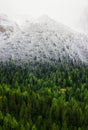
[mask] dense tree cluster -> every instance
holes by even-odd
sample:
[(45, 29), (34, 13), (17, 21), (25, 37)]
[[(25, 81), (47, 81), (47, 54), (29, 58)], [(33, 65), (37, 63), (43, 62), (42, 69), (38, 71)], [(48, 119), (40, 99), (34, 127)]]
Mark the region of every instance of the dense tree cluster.
[(30, 66), (30, 64), (26, 64), (22, 66), (20, 65), (16, 65), (12, 63), (7, 63), (5, 64), (1, 63), (0, 66), (0, 130), (88, 130), (88, 67), (84, 65), (68, 67), (68, 66), (44, 64), (45, 63), (34, 65), (33, 70)]

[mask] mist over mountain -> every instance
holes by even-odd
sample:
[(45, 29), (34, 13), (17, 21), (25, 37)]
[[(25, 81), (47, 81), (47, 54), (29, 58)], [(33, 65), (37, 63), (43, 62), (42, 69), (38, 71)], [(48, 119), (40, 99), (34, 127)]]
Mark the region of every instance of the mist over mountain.
[(0, 19), (0, 130), (88, 130), (88, 5), (88, 0), (0, 0)]
[(80, 16), (80, 18), (77, 23), (76, 25), (76, 29), (77, 27), (79, 31), (83, 33), (88, 34), (88, 6), (85, 7), (87, 8), (85, 8)]

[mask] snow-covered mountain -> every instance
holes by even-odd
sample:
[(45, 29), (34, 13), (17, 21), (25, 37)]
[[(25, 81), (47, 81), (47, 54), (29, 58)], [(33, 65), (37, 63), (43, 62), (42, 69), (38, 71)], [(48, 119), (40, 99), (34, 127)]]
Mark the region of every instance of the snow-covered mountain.
[[(10, 24), (12, 27), (12, 28), (16, 28), (16, 31), (13, 32), (15, 33), (7, 38), (8, 39), (2, 38), (4, 37), (3, 33), (6, 33), (4, 32), (0, 32), (3, 34), (0, 34), (0, 61), (7, 61), (11, 59), (17, 61), (41, 61), (39, 60), (48, 61), (64, 61), (68, 63), (71, 59), (74, 63), (77, 62), (81, 61), (85, 63), (88, 63), (88, 38), (86, 35), (76, 32), (68, 27), (64, 25), (53, 20), (47, 16), (42, 16), (44, 17), (39, 18), (36, 20), (31, 22), (27, 22), (25, 26), (21, 29), (23, 30), (17, 29), (20, 28), (15, 25), (17, 24), (12, 24), (13, 22), (10, 21), (5, 17), (4, 21), (8, 21), (9, 22), (2, 26), (5, 27), (8, 25), (9, 28)], [(1, 17), (0, 18), (0, 24), (2, 20), (3, 21)]]

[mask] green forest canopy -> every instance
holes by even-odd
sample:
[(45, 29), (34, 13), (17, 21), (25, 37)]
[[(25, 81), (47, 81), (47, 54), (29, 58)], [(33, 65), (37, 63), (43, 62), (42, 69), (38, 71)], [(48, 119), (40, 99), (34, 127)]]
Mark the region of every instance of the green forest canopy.
[(0, 66), (0, 130), (88, 130), (88, 67), (84, 65), (77, 66), (73, 65), (69, 67), (69, 66), (56, 65), (44, 64), (37, 64), (33, 66), (33, 68), (32, 69), (30, 64), (26, 64), (23, 66), (16, 65), (12, 63), (7, 63), (5, 64), (1, 63)]

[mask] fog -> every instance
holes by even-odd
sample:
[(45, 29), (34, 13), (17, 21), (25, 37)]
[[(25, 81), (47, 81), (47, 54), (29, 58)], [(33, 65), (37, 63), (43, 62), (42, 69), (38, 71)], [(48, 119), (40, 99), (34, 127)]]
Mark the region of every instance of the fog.
[(29, 19), (32, 17), (35, 17), (36, 18), (42, 15), (47, 15), (56, 20), (69, 26), (74, 27), (75, 27), (75, 25), (79, 20), (83, 11), (87, 5), (87, 0), (0, 0), (0, 12), (8, 15), (13, 18), (18, 20), (19, 22), (24, 19), (26, 18)]

